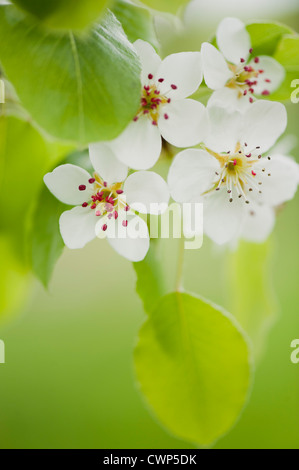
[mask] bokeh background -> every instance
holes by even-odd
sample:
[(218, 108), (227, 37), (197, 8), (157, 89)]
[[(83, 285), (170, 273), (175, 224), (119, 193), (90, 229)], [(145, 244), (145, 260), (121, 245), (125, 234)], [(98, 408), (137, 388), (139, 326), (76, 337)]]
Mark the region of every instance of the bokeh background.
[[(97, 240), (82, 250), (74, 251), (66, 250), (57, 264), (49, 290), (45, 290), (37, 280), (28, 282), (21, 306), (0, 325), (0, 338), (4, 340), (6, 348), (6, 364), (0, 366), (0, 448), (169, 448), (193, 448), (190, 444), (177, 440), (161, 427), (146, 407), (135, 383), (132, 354), (139, 328), (145, 318), (140, 300), (135, 293), (135, 274), (131, 264), (114, 253), (105, 242)], [(299, 336), (299, 217), (299, 194), (279, 215), (275, 232), (272, 237), (271, 276), (278, 307), (276, 321), (269, 333), (264, 351), (256, 367), (254, 383), (249, 403), (234, 429), (216, 443), (215, 448), (299, 448), (299, 366), (290, 362), (290, 342)], [(249, 1), (195, 0), (185, 13), (184, 27), (171, 36), (168, 31), (164, 36), (164, 49), (183, 49), (207, 39), (212, 35), (219, 20), (226, 16), (237, 16), (246, 21), (261, 19), (279, 20), (299, 30), (299, 0), (253, 0)], [(185, 272), (185, 288), (201, 294), (222, 305), (229, 306), (226, 278), (229, 274), (229, 253), (220, 252), (206, 239), (201, 250), (186, 253)], [(299, 105), (289, 103), (288, 107), (289, 115), (289, 134), (298, 135)], [(164, 252), (164, 261), (169, 283), (173, 271), (174, 240)], [(292, 153), (299, 163), (299, 147)], [(13, 275), (10, 288), (14, 289)], [(247, 283), (246, 274), (242, 282)]]

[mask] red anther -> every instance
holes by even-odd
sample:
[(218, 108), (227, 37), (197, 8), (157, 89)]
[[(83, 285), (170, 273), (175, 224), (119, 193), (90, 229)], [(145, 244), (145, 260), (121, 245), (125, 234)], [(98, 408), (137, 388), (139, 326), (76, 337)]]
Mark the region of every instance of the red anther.
[(253, 176), (256, 176), (256, 174), (253, 169), (252, 172), (251, 172)]
[(114, 205), (114, 201), (112, 197), (106, 197), (106, 202), (111, 205), (113, 206)]
[(169, 119), (168, 113), (167, 115), (165, 112), (164, 117), (164, 119), (167, 119), (165, 120)]
[(85, 201), (82, 205), (82, 207), (87, 207), (88, 205), (87, 201), (86, 203)]
[(265, 72), (263, 71), (265, 70), (261, 69), (257, 71), (260, 73), (258, 74), (263, 74)]
[(116, 211), (114, 211), (113, 215), (115, 220), (118, 218), (118, 212)]
[(135, 122), (138, 120), (138, 116), (135, 116), (133, 119), (134, 123)]
[(250, 87), (249, 92), (253, 94), (254, 93), (254, 89), (252, 87), (251, 89)]
[(168, 97), (167, 103), (170, 103), (171, 101), (170, 97), (169, 99)]
[(237, 164), (237, 160), (235, 158), (233, 162), (234, 166), (238, 165)]
[(162, 83), (164, 80), (165, 79), (162, 78), (158, 79), (158, 82)]
[(156, 109), (157, 107), (158, 106), (154, 103), (152, 103), (150, 107), (152, 109)]
[(105, 224), (102, 226), (102, 230), (105, 231), (107, 230), (107, 224)]
[(174, 90), (178, 89), (176, 88), (178, 87), (174, 84), (171, 84), (171, 88)]
[(254, 101), (252, 97), (250, 97), (249, 100), (250, 103), (254, 103), (252, 102)]
[(145, 109), (143, 112), (143, 114), (148, 114), (149, 112), (149, 110)]
[(243, 59), (242, 57), (240, 60), (241, 63), (244, 63), (245, 61), (244, 57)]
[(123, 190), (116, 190), (116, 193), (120, 195), (121, 194), (123, 193)]
[(148, 75), (148, 79), (151, 79), (149, 80), (153, 79), (153, 75), (151, 73), (149, 74)]
[(271, 93), (267, 90), (264, 90), (262, 93), (263, 96), (267, 96)]
[(96, 207), (96, 204), (94, 204), (96, 203), (92, 204), (90, 208), (93, 209), (97, 208)]
[(154, 93), (158, 95), (160, 94), (160, 91), (156, 89), (155, 91), (154, 89)]
[(107, 187), (107, 182), (103, 182), (103, 186), (106, 187)]
[(254, 53), (253, 52), (253, 48), (250, 48), (249, 51), (250, 54)]
[(150, 87), (145, 85), (144, 88), (144, 90), (149, 91), (150, 89)]
[(89, 181), (90, 184), (93, 184), (95, 182), (95, 178), (90, 178)]
[(130, 206), (128, 205), (127, 204), (124, 208), (125, 211), (129, 211), (130, 210)]
[(271, 80), (269, 79), (265, 79), (265, 82), (270, 83), (271, 83)]
[(101, 216), (101, 210), (100, 212), (99, 210), (95, 212), (96, 217), (97, 216)]
[(255, 57), (254, 60), (255, 63), (259, 63), (260, 61), (259, 57)]
[(152, 125), (157, 126), (157, 121), (153, 120), (152, 123)]
[(247, 94), (247, 90), (244, 90), (243, 95), (246, 96)]
[(252, 154), (250, 153), (245, 156), (248, 158), (250, 158)]
[(78, 191), (82, 191), (86, 190), (86, 185), (82, 185), (84, 184), (80, 185), (79, 185), (78, 189), (80, 190)]
[(122, 223), (122, 224), (125, 228), (126, 226), (127, 228), (128, 222), (127, 220), (123, 220)]

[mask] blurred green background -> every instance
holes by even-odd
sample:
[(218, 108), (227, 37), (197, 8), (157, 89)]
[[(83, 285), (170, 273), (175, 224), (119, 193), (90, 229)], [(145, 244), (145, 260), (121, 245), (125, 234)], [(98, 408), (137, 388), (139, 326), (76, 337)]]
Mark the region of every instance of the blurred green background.
[[(175, 439), (158, 424), (146, 407), (135, 385), (132, 354), (139, 328), (145, 318), (140, 300), (135, 293), (135, 275), (131, 264), (114, 253), (107, 243), (96, 240), (83, 250), (74, 251), (66, 250), (58, 263), (48, 293), (36, 280), (20, 310), (8, 318), (0, 328), (0, 338), (4, 340), (6, 348), (6, 364), (0, 366), (0, 448), (193, 448), (190, 444)], [(271, 274), (278, 305), (277, 321), (270, 331), (264, 353), (256, 367), (255, 379), (249, 403), (235, 428), (214, 446), (220, 448), (299, 448), (299, 365), (290, 363), (291, 341), (299, 336), (299, 262), (299, 194), (279, 215), (275, 232), (272, 237), (273, 255)], [(186, 16), (186, 32), (179, 35), (180, 47), (184, 47), (183, 36), (187, 43), (195, 33), (190, 22), (191, 17), (206, 27), (196, 36), (198, 40), (208, 39), (221, 17), (232, 15), (248, 20), (268, 17), (281, 20), (299, 30), (299, 6), (297, 0), (282, 3), (273, 1), (229, 2), (210, 0), (197, 2), (201, 8)], [(217, 251), (206, 239), (201, 250), (186, 253), (185, 274), (185, 287), (227, 307), (229, 303), (226, 281), (229, 274), (229, 254)], [(298, 135), (299, 105), (289, 104), (289, 133)], [(164, 258), (170, 280), (172, 271), (174, 242), (170, 242)], [(224, 12), (219, 8), (211, 20), (211, 11), (221, 4), (225, 5)], [(299, 145), (294, 154), (299, 163)]]

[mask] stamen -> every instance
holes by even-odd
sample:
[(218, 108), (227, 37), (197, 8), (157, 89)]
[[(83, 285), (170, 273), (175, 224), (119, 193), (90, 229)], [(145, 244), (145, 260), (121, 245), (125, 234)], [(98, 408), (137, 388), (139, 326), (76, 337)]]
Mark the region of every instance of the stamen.
[(174, 90), (178, 89), (176, 88), (178, 87), (174, 84), (171, 84), (171, 88)]
[(123, 220), (122, 223), (122, 224), (125, 228), (126, 226), (127, 228), (128, 222), (127, 220)]
[(79, 185), (78, 189), (80, 190), (78, 191), (82, 191), (86, 190), (86, 185), (82, 185), (84, 184), (80, 185)]
[(87, 201), (86, 203), (85, 201), (82, 205), (82, 207), (87, 207), (88, 205)]
[(149, 73), (151, 74), (148, 74), (148, 78), (149, 80), (153, 79), (153, 74)]
[(95, 178), (90, 178), (89, 181), (90, 184), (93, 184), (95, 182)]
[(102, 226), (102, 230), (105, 231), (107, 230), (107, 224), (105, 224)]

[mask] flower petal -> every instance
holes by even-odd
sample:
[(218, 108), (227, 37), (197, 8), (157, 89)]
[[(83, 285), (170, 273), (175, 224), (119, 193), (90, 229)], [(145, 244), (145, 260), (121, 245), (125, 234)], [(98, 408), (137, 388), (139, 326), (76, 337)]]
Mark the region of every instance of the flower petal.
[(203, 43), (201, 49), (203, 65), (203, 69), (204, 77), (206, 84), (210, 89), (217, 90), (223, 88), (226, 84), (233, 76), (233, 72), (229, 68), (222, 54), (212, 45), (208, 43)]
[(251, 42), (249, 34), (247, 31), (243, 22), (236, 18), (226, 18), (221, 21), (218, 27), (216, 35), (217, 43), (220, 50), (228, 61), (234, 64), (239, 64), (241, 58), (247, 59), (249, 55), (249, 51), (251, 47)]
[(208, 126), (205, 106), (197, 101), (189, 99), (185, 99), (183, 100), (175, 101), (165, 105), (158, 121), (158, 127), (164, 139), (173, 145), (179, 147), (187, 147), (195, 145), (203, 141), (207, 133)]
[(109, 231), (107, 238), (109, 243), (117, 253), (131, 261), (134, 262), (142, 261), (148, 252), (149, 246), (149, 237), (148, 228), (146, 222), (138, 216), (129, 214), (127, 218), (128, 222), (127, 227), (120, 225), (120, 221), (116, 220), (116, 225), (118, 222), (118, 236), (116, 237), (111, 235), (111, 231)]
[(130, 123), (122, 134), (114, 140), (109, 143), (118, 159), (123, 163), (133, 169), (140, 170), (151, 168), (157, 161), (160, 155), (162, 145), (160, 132), (157, 126), (154, 126), (149, 118), (144, 116)]
[(141, 72), (141, 79), (143, 85), (148, 83), (148, 75), (151, 74), (155, 77), (157, 70), (161, 63), (161, 59), (150, 44), (140, 39), (139, 39), (134, 42), (134, 46), (140, 59), (142, 71)]
[(78, 206), (68, 211), (63, 212), (59, 219), (60, 231), (63, 239), (66, 246), (71, 249), (76, 249), (83, 248), (85, 245), (96, 237), (95, 228), (97, 220), (96, 216), (94, 211), (89, 208), (85, 208)]
[(177, 154), (173, 161), (168, 174), (168, 183), (171, 195), (174, 200), (178, 202), (200, 202), (202, 199), (202, 194), (211, 188), (215, 179), (215, 172), (219, 172), (220, 166), (218, 161), (205, 151), (196, 149), (187, 149)]
[(207, 108), (207, 112), (209, 121), (209, 130), (208, 135), (205, 141), (206, 146), (216, 152), (222, 152), (235, 151), (236, 145), (239, 140), (241, 132), (240, 128), (242, 121), (242, 114), (238, 111), (218, 106), (211, 106)]
[[(88, 181), (91, 177), (88, 172), (80, 167), (70, 164), (67, 164), (56, 167), (52, 172), (48, 173), (44, 176), (44, 182), (48, 188), (57, 199), (66, 204), (73, 205), (78, 205), (89, 200), (92, 193), (92, 186)], [(86, 186), (86, 190), (79, 190), (79, 186)]]
[(259, 152), (264, 153), (272, 147), (285, 130), (287, 125), (287, 114), (285, 106), (283, 104), (276, 102), (272, 102), (265, 100), (259, 100), (252, 104), (251, 106), (244, 115), (243, 126), (240, 137), (242, 139), (242, 143), (246, 142), (250, 150), (257, 146), (260, 147)]
[[(164, 79), (159, 88), (162, 95), (166, 95), (172, 99), (182, 99), (187, 97), (194, 93), (202, 82), (203, 75), (202, 72), (202, 65), (201, 54), (198, 52), (182, 52), (180, 53), (172, 54), (166, 57), (162, 62), (157, 72), (159, 78)], [(172, 85), (176, 86), (178, 88), (173, 89)]]
[[(141, 213), (160, 214), (164, 212), (167, 208), (169, 199), (169, 194), (168, 185), (161, 176), (154, 172), (148, 171), (141, 171), (134, 173), (128, 177), (124, 185), (124, 192), (127, 202), (133, 210), (137, 210)], [(161, 205), (160, 209), (157, 205)]]
[[(277, 90), (282, 83), (285, 77), (285, 70), (283, 66), (273, 58), (268, 56), (259, 56), (259, 61), (258, 68), (265, 71), (257, 78), (258, 84), (254, 88), (254, 92), (256, 95), (260, 95), (266, 90), (271, 93)], [(256, 68), (256, 65), (253, 60), (250, 65)]]
[(218, 90), (214, 91), (209, 100), (206, 107), (218, 106), (226, 108), (228, 111), (232, 112), (236, 110), (241, 112), (245, 112), (252, 104), (249, 101), (248, 97), (244, 96), (239, 98), (238, 90), (226, 87)]
[[(253, 166), (254, 170), (257, 174), (258, 180), (262, 183), (261, 187), (262, 193), (260, 195), (253, 193), (253, 196), (256, 196), (256, 200), (268, 205), (275, 206), (279, 205), (293, 198), (297, 190), (299, 182), (299, 165), (289, 157), (279, 155), (275, 155), (269, 160), (265, 157)], [(261, 170), (265, 168), (265, 172)]]
[(233, 241), (239, 236), (246, 213), (245, 203), (236, 197), (233, 196), (234, 200), (230, 204), (227, 192), (223, 188), (219, 191), (215, 191), (212, 195), (206, 197), (204, 201), (204, 233), (216, 243), (220, 245)]
[(275, 214), (274, 209), (268, 206), (264, 205), (251, 204), (250, 209), (248, 208), (244, 221), (242, 229), (240, 236), (241, 238), (251, 242), (261, 243), (265, 241), (269, 236), (274, 228), (275, 222)]
[(113, 151), (109, 146), (109, 142), (106, 143), (101, 142), (97, 143), (89, 144), (89, 154), (91, 162), (96, 172), (109, 184), (117, 182), (121, 182), (125, 180), (128, 171), (128, 167), (119, 161), (116, 157)]

